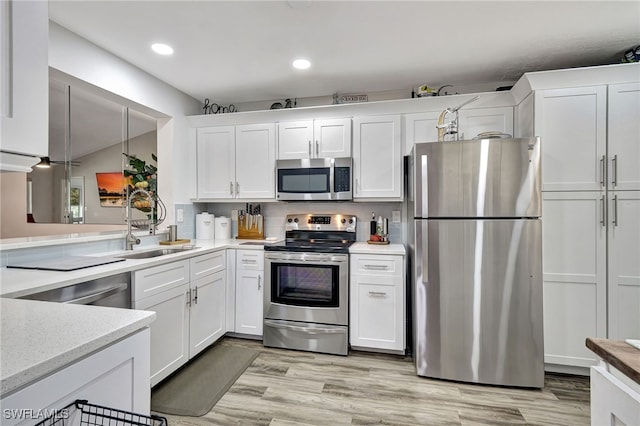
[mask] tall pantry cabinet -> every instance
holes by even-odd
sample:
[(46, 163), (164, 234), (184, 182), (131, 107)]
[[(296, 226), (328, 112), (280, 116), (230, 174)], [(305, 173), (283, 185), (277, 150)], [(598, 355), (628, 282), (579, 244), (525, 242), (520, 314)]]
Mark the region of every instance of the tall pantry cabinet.
[(541, 90), (534, 93), (534, 134), (541, 137), (542, 145), (544, 320), (545, 332), (545, 363), (586, 368), (595, 363), (597, 358), (585, 347), (585, 337), (640, 338), (640, 218), (640, 123), (640, 82), (561, 89)]

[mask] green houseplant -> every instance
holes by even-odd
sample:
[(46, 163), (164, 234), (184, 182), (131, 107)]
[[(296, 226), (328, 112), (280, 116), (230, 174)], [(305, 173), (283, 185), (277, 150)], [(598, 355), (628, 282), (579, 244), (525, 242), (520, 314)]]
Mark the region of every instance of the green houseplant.
[[(128, 168), (124, 168), (124, 175), (128, 183), (127, 193), (130, 194), (137, 189), (143, 189), (150, 193), (153, 200), (149, 200), (144, 194), (137, 194), (130, 198), (129, 202), (131, 207), (146, 213), (149, 220), (158, 225), (164, 220), (166, 211), (164, 204), (159, 197), (157, 193), (157, 165), (150, 164), (134, 155), (122, 154), (127, 158)], [(154, 218), (150, 217), (152, 203), (154, 203)], [(157, 156), (152, 153), (151, 156), (153, 161), (157, 163)]]

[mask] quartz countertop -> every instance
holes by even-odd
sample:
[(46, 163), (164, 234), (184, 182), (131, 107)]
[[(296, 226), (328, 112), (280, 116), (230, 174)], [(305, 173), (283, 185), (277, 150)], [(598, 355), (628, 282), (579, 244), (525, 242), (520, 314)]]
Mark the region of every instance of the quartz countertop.
[(593, 338), (586, 338), (586, 346), (606, 362), (627, 376), (636, 383), (640, 384), (640, 350), (621, 340), (616, 340)]
[(405, 255), (406, 251), (403, 244), (369, 244), (366, 242), (356, 242), (349, 247), (349, 253), (354, 254), (377, 254), (400, 255)]
[(0, 299), (1, 335), (0, 397), (34, 382), (104, 347), (145, 327), (155, 320), (155, 312), (84, 305), (74, 305), (26, 300)]
[[(239, 248), (251, 250), (262, 250), (264, 246), (252, 244), (257, 241), (229, 239), (231, 240), (192, 240), (189, 244), (197, 246), (193, 249), (161, 256), (143, 259), (128, 259), (124, 261), (82, 269), (64, 272), (6, 268), (0, 268), (0, 297), (16, 298), (31, 294), (58, 288), (121, 273), (143, 269), (174, 261), (185, 259), (229, 248)], [(126, 253), (151, 250), (161, 248), (177, 248), (181, 246), (142, 246)], [(125, 251), (94, 253), (87, 253), (87, 255), (116, 257)], [(265, 243), (274, 242), (278, 240), (264, 240)], [(251, 244), (242, 244), (247, 242)]]

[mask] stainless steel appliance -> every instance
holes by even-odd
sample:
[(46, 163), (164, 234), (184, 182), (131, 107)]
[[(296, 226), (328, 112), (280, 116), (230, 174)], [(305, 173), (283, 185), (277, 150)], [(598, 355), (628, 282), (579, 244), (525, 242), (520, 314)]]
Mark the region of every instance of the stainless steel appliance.
[(278, 200), (290, 201), (295, 200), (352, 200), (352, 158), (320, 158), (318, 159), (277, 160), (276, 165), (277, 192), (276, 196)]
[(542, 387), (544, 378), (543, 345), (541, 241), (540, 144), (538, 139), (481, 139), (483, 140), (424, 143), (415, 145), (409, 163), (409, 212), (413, 212), (413, 240), (410, 245), (412, 260), (413, 353), (418, 375), (430, 377), (478, 383), (528, 387)]
[(60, 288), (50, 290), (21, 297), (19, 299), (25, 299), (75, 304), (91, 305), (124, 308), (130, 309), (132, 297), (131, 290), (131, 274), (127, 272), (109, 276)]
[(348, 351), (348, 290), (349, 246), (355, 241), (357, 220), (355, 216), (336, 214), (298, 214), (286, 216), (286, 238), (283, 242), (265, 245), (265, 279), (263, 344), (267, 346), (346, 355)]

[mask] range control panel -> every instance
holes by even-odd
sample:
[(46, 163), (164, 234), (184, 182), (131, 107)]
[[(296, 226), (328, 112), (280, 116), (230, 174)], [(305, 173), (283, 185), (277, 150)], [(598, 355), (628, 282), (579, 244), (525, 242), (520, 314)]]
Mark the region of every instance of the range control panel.
[(356, 232), (356, 226), (357, 220), (356, 216), (340, 214), (291, 214), (286, 216), (285, 231), (300, 230), (323, 231), (337, 231)]

